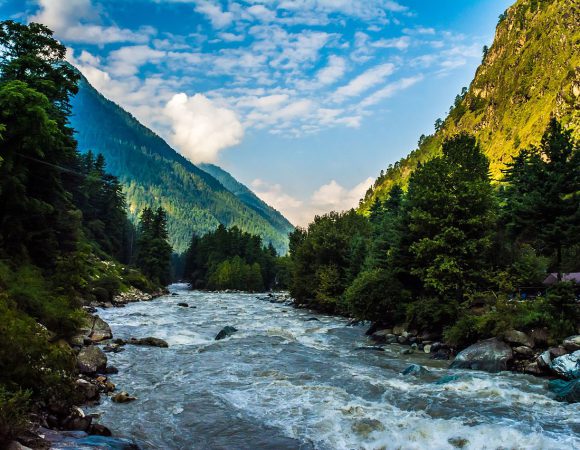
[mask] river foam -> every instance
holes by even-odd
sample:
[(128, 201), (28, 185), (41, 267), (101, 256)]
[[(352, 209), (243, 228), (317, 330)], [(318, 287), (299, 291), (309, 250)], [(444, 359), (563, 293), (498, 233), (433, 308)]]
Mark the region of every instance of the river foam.
[[(155, 336), (167, 340), (171, 346), (167, 349), (127, 346), (124, 352), (110, 355), (110, 362), (121, 370), (111, 381), (139, 398), (136, 402), (120, 405), (105, 400), (91, 412), (102, 412), (102, 422), (120, 435), (137, 439), (144, 448), (175, 449), (219, 448), (254, 449), (316, 448), (321, 449), (580, 449), (580, 406), (557, 403), (547, 389), (545, 381), (521, 374), (505, 373), (493, 375), (476, 371), (447, 370), (446, 363), (429, 361), (425, 355), (401, 355), (398, 345), (383, 352), (360, 348), (370, 345), (362, 327), (350, 327), (345, 319), (321, 315), (257, 299), (255, 295), (188, 292), (181, 286), (172, 286), (175, 296), (166, 296), (151, 302), (131, 304), (124, 308), (99, 311), (111, 325), (116, 338)], [(400, 375), (410, 363), (424, 363), (430, 372), (418, 377)], [(228, 339), (214, 341), (215, 335), (227, 324), (240, 330)], [(178, 307), (177, 302), (187, 302), (192, 308)]]

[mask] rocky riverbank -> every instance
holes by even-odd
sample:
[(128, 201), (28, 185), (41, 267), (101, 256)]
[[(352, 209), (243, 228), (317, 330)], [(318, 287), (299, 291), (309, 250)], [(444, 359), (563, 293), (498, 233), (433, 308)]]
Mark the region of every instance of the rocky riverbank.
[[(419, 352), (427, 354), (434, 360), (450, 360), (450, 368), (481, 370), (492, 372), (508, 370), (551, 379), (550, 387), (556, 394), (558, 401), (580, 402), (580, 335), (569, 336), (558, 345), (550, 346), (547, 329), (538, 328), (527, 333), (517, 330), (510, 330), (498, 336), (478, 342), (458, 352), (457, 348), (442, 341), (436, 335), (412, 329), (407, 323), (391, 327), (383, 327), (379, 324), (375, 323), (370, 325), (366, 333), (373, 342), (372, 349), (381, 350), (387, 345), (397, 344), (404, 347), (400, 353), (407, 355)], [(292, 298), (286, 293), (273, 293), (256, 298), (273, 303), (278, 303), (294, 306)], [(358, 322), (353, 320), (353, 324)]]
[(123, 403), (134, 401), (135, 397), (124, 391), (120, 391), (109, 379), (109, 375), (119, 371), (108, 363), (107, 353), (124, 351), (124, 345), (135, 345), (159, 347), (168, 347), (167, 342), (155, 337), (135, 337), (128, 340), (114, 339), (110, 326), (96, 314), (96, 308), (124, 307), (129, 303), (152, 300), (170, 292), (165, 288), (149, 294), (132, 287), (131, 290), (117, 295), (109, 302), (93, 302), (83, 307), (86, 313), (85, 321), (76, 335), (65, 341), (59, 342), (63, 346), (69, 348), (75, 358), (77, 374), (74, 384), (74, 405), (51, 402), (36, 407), (37, 412), (34, 417), (29, 431), (11, 443), (8, 448), (14, 450), (61, 448), (105, 448), (113, 450), (130, 450), (139, 449), (136, 444), (128, 440), (113, 437), (111, 431), (99, 422), (99, 416), (87, 414), (83, 411), (83, 406), (98, 404), (102, 396), (110, 396), (114, 402)]

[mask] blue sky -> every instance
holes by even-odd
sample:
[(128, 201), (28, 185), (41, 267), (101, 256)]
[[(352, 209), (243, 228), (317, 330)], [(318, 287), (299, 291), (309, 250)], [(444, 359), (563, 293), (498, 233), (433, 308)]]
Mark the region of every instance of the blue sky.
[(69, 49), (69, 58), (104, 95), (123, 106), (193, 162), (213, 162), (225, 168), (297, 224), (305, 225), (316, 213), (355, 206), (379, 171), (413, 150), (420, 135), (432, 132), (435, 118), (444, 117), (456, 94), (470, 82), (481, 59), (482, 46), (491, 44), (498, 15), (512, 3), (504, 0), (49, 0), (0, 0), (1, 17), (45, 23)]

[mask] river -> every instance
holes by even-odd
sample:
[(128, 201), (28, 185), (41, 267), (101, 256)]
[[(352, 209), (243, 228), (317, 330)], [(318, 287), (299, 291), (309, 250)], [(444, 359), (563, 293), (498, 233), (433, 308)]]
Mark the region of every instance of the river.
[[(89, 412), (101, 414), (100, 422), (112, 429), (115, 434), (133, 439), (144, 449), (448, 449), (580, 449), (580, 406), (555, 402), (547, 389), (545, 380), (514, 373), (490, 374), (475, 371), (447, 370), (447, 362), (431, 362), (425, 354), (400, 355), (401, 347), (392, 344), (383, 351), (372, 350), (363, 326), (349, 326), (346, 319), (318, 314), (258, 299), (256, 295), (187, 291), (184, 285), (172, 285), (169, 290), (178, 294), (165, 296), (152, 301), (98, 311), (102, 318), (110, 324), (116, 338), (155, 336), (167, 340), (169, 348), (126, 346), (123, 352), (109, 355), (109, 363), (120, 370), (110, 380), (139, 399), (131, 403), (117, 404), (106, 398)], [(405, 376), (400, 373), (412, 363), (422, 363), (430, 372), (417, 376)], [(227, 324), (240, 330), (229, 338), (215, 342), (215, 335)], [(178, 307), (177, 302), (187, 302), (190, 308)]]

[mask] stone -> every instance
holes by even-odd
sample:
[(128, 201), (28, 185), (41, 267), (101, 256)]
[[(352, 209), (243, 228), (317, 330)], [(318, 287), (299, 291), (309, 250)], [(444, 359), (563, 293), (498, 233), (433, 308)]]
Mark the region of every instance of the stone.
[(188, 303), (181, 302), (176, 305), (178, 306), (187, 308), (188, 307), (189, 307)]
[(89, 430), (89, 434), (92, 435), (104, 436), (108, 437), (112, 436), (110, 429), (109, 429), (103, 425), (94, 423), (96, 424), (92, 424)]
[(127, 403), (136, 400), (137, 398), (128, 394), (126, 391), (122, 391), (116, 394), (111, 398), (113, 402), (118, 403)]
[(143, 338), (132, 338), (126, 343), (141, 346), (148, 346), (164, 348), (168, 348), (169, 346), (167, 342), (162, 339), (153, 337), (147, 337)]
[(449, 360), (450, 356), (449, 350), (447, 349), (441, 348), (435, 352), (434, 353), (431, 349), (432, 355), (429, 359), (438, 360)]
[(5, 450), (33, 450), (29, 447), (27, 447), (16, 441), (11, 441), (5, 448)]
[(91, 427), (92, 421), (92, 416), (86, 416), (83, 411), (79, 407), (73, 406), (70, 415), (63, 421), (62, 425), (64, 429), (74, 431), (87, 431)]
[(215, 340), (220, 340), (230, 336), (236, 332), (239, 331), (234, 327), (230, 326), (226, 326), (216, 335)]
[(580, 378), (580, 350), (570, 354), (560, 356), (552, 360), (550, 367), (553, 371), (561, 377), (570, 380), (572, 380)]
[(542, 347), (546, 347), (548, 343), (549, 337), (549, 333), (547, 329), (548, 328), (535, 328), (530, 331), (529, 335), (533, 340), (536, 345), (537, 346)]
[(569, 353), (566, 349), (560, 346), (556, 347), (553, 347), (548, 350), (552, 359), (554, 359), (558, 357), (563, 356)]
[(400, 354), (405, 355), (409, 355), (414, 353), (414, 350), (411, 348), (408, 348), (401, 350)]
[(319, 322), (321, 321), (317, 318), (315, 317), (311, 317), (305, 320), (308, 321), (315, 321)]
[(561, 380), (552, 380), (548, 385), (549, 389), (556, 394), (556, 400), (563, 401), (571, 403), (575, 403), (580, 402), (580, 380), (565, 381)]
[(570, 352), (574, 352), (578, 350), (580, 350), (580, 335), (574, 335), (576, 336), (572, 336), (565, 338), (562, 344), (564, 348)]
[(432, 346), (429, 344), (425, 344), (427, 345), (424, 345), (423, 349), (424, 353), (425, 353), (429, 354), (431, 351)]
[(533, 362), (525, 366), (524, 371), (525, 373), (537, 376), (541, 376), (545, 373), (543, 369), (539, 367), (538, 363), (537, 362)]
[(549, 351), (547, 350), (542, 353), (536, 358), (536, 362), (538, 366), (542, 371), (546, 371), (550, 370), (550, 366), (552, 361), (551, 356)]
[(459, 353), (449, 368), (481, 370), (489, 372), (496, 372), (506, 370), (513, 359), (513, 352), (510, 346), (496, 338), (493, 338), (481, 341), (465, 349)]
[(532, 338), (526, 334), (520, 331), (516, 330), (510, 330), (505, 332), (503, 336), (504, 341), (510, 344), (517, 346), (525, 346), (533, 348), (535, 344)]
[(113, 337), (112, 332), (109, 325), (98, 316), (93, 317), (92, 327), (90, 332), (88, 336), (93, 342), (99, 342), (107, 339), (111, 339)]
[(513, 348), (514, 353), (518, 356), (526, 359), (531, 358), (534, 356), (534, 352), (530, 347), (524, 346), (520, 346)]
[(423, 375), (429, 373), (429, 371), (424, 367), (420, 365), (416, 364), (413, 364), (409, 366), (408, 367), (400, 373), (403, 375), (407, 375), (416, 376)]
[(82, 379), (77, 379), (75, 382), (75, 388), (77, 392), (81, 395), (84, 401), (98, 400), (99, 396), (99, 391), (98, 386), (86, 380)]
[(77, 357), (77, 366), (81, 374), (93, 375), (106, 369), (107, 362), (107, 358), (101, 349), (93, 345), (82, 348)]
[(104, 371), (105, 374), (117, 374), (119, 372), (117, 368), (113, 366), (107, 366), (105, 370)]
[(400, 344), (407, 344), (408, 342), (408, 338), (402, 335), (400, 335), (399, 337), (398, 335), (397, 342)]
[(404, 331), (405, 332), (407, 331), (408, 325), (406, 324), (401, 324), (403, 325), (398, 325), (394, 327), (393, 328), (393, 334), (398, 335), (402, 335)]

